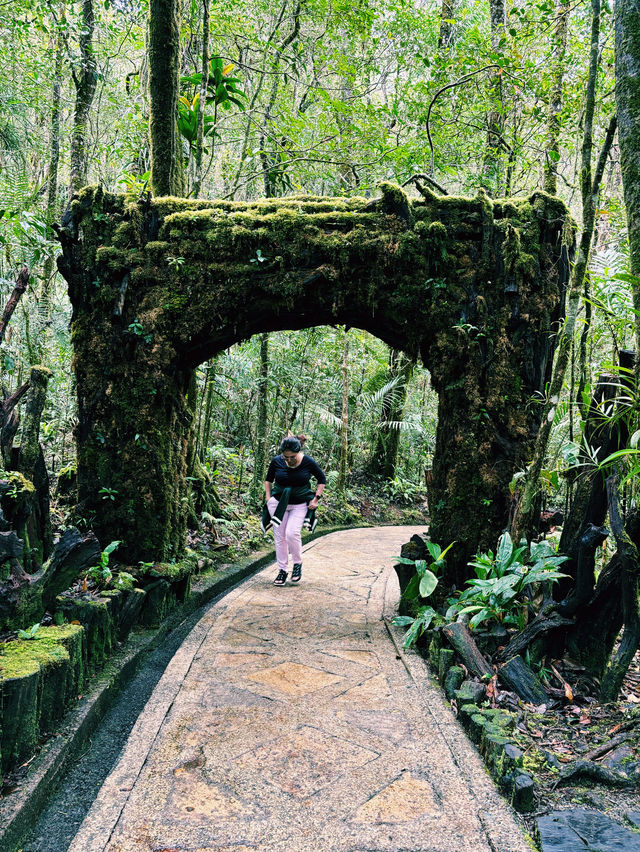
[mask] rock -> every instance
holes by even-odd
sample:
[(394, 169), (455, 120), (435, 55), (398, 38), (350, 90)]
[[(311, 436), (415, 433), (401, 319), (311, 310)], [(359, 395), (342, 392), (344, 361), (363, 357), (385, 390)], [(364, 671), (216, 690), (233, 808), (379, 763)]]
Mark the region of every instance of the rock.
[(450, 701), (455, 696), (455, 692), (459, 690), (464, 680), (464, 670), (459, 666), (451, 666), (447, 672), (444, 682), (444, 690), (447, 697)]
[(486, 687), (482, 684), (475, 681), (466, 680), (461, 684), (460, 688), (455, 691), (455, 697), (459, 704), (472, 703), (478, 705), (483, 699), (486, 692)]
[(623, 744), (610, 753), (602, 760), (602, 764), (609, 768), (622, 773), (630, 777), (636, 777), (640, 769), (640, 763), (636, 758), (636, 753), (632, 748), (625, 744)]
[(444, 686), (445, 679), (448, 671), (453, 664), (455, 655), (453, 649), (441, 648), (439, 652), (438, 663), (438, 679), (440, 684)]
[(535, 806), (534, 787), (534, 781), (529, 775), (523, 774), (518, 774), (515, 779), (513, 795), (513, 806), (521, 813), (528, 813), (534, 810)]
[(606, 852), (640, 852), (640, 836), (629, 829), (616, 822), (601, 812), (584, 809), (573, 809), (551, 813), (538, 819), (536, 823), (539, 840), (542, 852)]
[(636, 828), (640, 829), (640, 811), (627, 811), (625, 814), (625, 818)]

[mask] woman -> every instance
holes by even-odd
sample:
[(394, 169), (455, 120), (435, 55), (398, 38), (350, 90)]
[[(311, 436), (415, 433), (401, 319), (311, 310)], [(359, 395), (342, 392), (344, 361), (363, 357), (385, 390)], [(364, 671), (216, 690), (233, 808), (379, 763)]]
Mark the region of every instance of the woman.
[[(307, 439), (304, 435), (286, 437), (280, 444), (280, 454), (271, 460), (264, 485), (266, 494), (266, 505), (273, 528), (278, 571), (273, 585), (284, 586), (288, 575), (288, 559), (290, 553), (293, 564), (291, 582), (296, 583), (301, 581), (302, 551), (301, 530), (308, 511), (315, 511), (326, 485), (326, 476), (314, 459), (303, 453), (302, 446)], [(310, 487), (311, 476), (317, 481), (315, 492)]]

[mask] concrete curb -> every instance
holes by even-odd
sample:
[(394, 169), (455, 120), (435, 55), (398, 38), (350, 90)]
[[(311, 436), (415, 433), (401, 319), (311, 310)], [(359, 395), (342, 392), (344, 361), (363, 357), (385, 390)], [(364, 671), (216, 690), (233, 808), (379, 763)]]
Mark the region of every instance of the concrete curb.
[[(77, 707), (68, 713), (61, 728), (32, 759), (27, 775), (16, 792), (0, 800), (0, 852), (14, 852), (19, 849), (25, 837), (43, 809), (52, 787), (59, 783), (70, 764), (81, 751), (120, 692), (145, 662), (146, 657), (192, 614), (228, 592), (244, 580), (275, 560), (275, 552), (272, 546), (258, 551), (224, 569), (224, 573), (194, 579), (190, 596), (172, 612), (158, 628), (138, 633), (132, 633), (121, 651), (110, 659), (90, 687), (90, 693), (82, 698)], [(303, 537), (303, 544), (337, 531), (352, 527), (332, 526)]]

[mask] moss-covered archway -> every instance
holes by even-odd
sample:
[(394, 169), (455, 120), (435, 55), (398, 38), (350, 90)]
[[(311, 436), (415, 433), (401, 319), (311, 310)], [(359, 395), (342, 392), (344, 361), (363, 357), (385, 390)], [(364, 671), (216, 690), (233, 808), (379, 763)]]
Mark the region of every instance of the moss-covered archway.
[(432, 536), (444, 544), (458, 540), (449, 580), (460, 582), (469, 553), (491, 544), (507, 518), (508, 486), (514, 471), (526, 463), (540, 416), (531, 396), (544, 391), (553, 354), (553, 328), (561, 316), (572, 235), (566, 210), (558, 200), (539, 192), (527, 199), (489, 200), (482, 192), (474, 199), (433, 195), (414, 202), (396, 187), (385, 185), (379, 200), (302, 197), (243, 203), (166, 198), (134, 200), (87, 187), (73, 202), (60, 234), (64, 252), (58, 264), (69, 285), (79, 411), (77, 432), (79, 501), (102, 541), (123, 538), (129, 559), (166, 559), (180, 554), (185, 537), (187, 472), (192, 417), (186, 399), (196, 366), (217, 352), (258, 332), (337, 323), (364, 328), (392, 346), (420, 356), (430, 372), (441, 403), (431, 486)]

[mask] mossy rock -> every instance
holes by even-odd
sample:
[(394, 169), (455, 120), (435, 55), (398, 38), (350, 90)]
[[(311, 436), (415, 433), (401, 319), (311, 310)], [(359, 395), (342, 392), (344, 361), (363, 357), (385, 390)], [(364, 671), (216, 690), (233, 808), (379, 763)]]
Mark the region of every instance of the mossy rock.
[(40, 676), (40, 662), (34, 658), (11, 653), (7, 643), (0, 659), (0, 719), (2, 734), (0, 745), (1, 768), (4, 773), (27, 757), (31, 756), (37, 747), (39, 735), (38, 702), (38, 692)]
[(146, 594), (139, 621), (146, 626), (155, 627), (159, 625), (173, 609), (189, 595), (191, 579), (189, 575), (182, 579), (171, 582), (161, 577), (143, 588)]
[(84, 678), (83, 629), (75, 624), (60, 627), (40, 628), (32, 640), (16, 640), (6, 643), (0, 656), (0, 688), (1, 704), (0, 717), (2, 770), (6, 771), (34, 752), (40, 735), (51, 730), (77, 696)]
[(76, 622), (84, 627), (86, 638), (86, 649), (87, 671), (94, 674), (104, 663), (116, 645), (117, 639), (116, 621), (113, 616), (114, 603), (110, 597), (93, 600), (74, 599), (61, 595), (56, 598), (56, 611), (62, 613), (69, 623)]
[(177, 562), (156, 562), (146, 565), (141, 566), (135, 570), (136, 576), (142, 580), (161, 578), (171, 583), (180, 582), (198, 571), (197, 558), (195, 554)]

